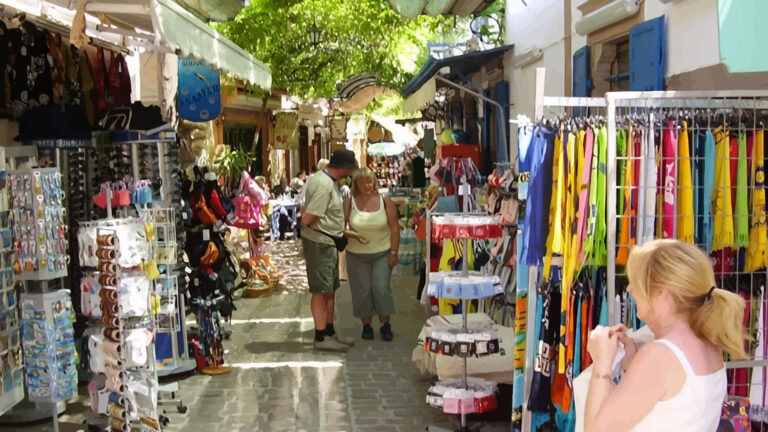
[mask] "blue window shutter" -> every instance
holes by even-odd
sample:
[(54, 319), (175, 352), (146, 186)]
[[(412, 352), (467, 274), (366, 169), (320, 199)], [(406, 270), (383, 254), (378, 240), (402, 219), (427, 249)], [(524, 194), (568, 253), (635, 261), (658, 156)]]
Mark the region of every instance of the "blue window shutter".
[(573, 72), (572, 95), (576, 97), (589, 97), (593, 87), (593, 83), (590, 76), (590, 51), (588, 46), (584, 46), (575, 52), (573, 56)]
[(494, 99), (503, 109), (501, 114), (496, 106), (491, 109), (496, 112), (496, 117), (497, 121), (496, 126), (496, 162), (508, 162), (509, 132), (507, 132), (507, 141), (503, 143), (502, 127), (509, 131), (510, 103), (510, 89), (509, 82), (505, 81), (500, 81), (494, 88)]
[[(480, 120), (481, 130), (481, 171), (484, 175), (488, 175), (492, 172), (493, 166), (493, 157), (491, 153), (491, 135), (490, 131), (491, 121), (490, 121), (493, 110), (498, 109), (494, 106), (491, 106), (487, 101), (483, 101), (483, 116)], [(487, 97), (491, 97), (490, 91), (486, 89), (482, 93)]]
[[(589, 97), (594, 86), (591, 78), (590, 65), (590, 53), (589, 46), (584, 46), (575, 52), (573, 56), (573, 68), (572, 91), (572, 95), (576, 97)], [(586, 114), (586, 108), (574, 108), (573, 114), (578, 117)]]
[(630, 91), (645, 91), (664, 90), (665, 51), (664, 22), (664, 16), (662, 16), (636, 25), (630, 29)]

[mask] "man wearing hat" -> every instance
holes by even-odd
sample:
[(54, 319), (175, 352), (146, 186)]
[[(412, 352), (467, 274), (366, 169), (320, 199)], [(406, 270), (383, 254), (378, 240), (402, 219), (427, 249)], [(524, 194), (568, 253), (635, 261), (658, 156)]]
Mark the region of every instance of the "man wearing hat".
[(311, 308), (315, 324), (315, 336), (314, 349), (326, 351), (347, 351), (355, 341), (338, 336), (333, 326), (334, 310), (334, 295), (340, 284), (337, 247), (336, 240), (343, 238), (346, 226), (342, 200), (336, 181), (350, 175), (357, 165), (354, 153), (348, 150), (335, 150), (326, 168), (310, 177), (306, 185), (305, 205), (302, 209), (302, 242), (305, 255), (309, 288), (312, 295)]

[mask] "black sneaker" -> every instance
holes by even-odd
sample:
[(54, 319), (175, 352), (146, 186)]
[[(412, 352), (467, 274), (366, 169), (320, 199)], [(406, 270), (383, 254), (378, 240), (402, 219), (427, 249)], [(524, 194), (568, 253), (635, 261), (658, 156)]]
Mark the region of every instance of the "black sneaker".
[(372, 328), (370, 324), (366, 324), (363, 326), (362, 337), (364, 339), (369, 340), (373, 340), (374, 336), (374, 333)]
[(381, 336), (383, 340), (388, 341), (392, 341), (393, 339), (393, 334), (391, 330), (391, 326), (389, 322), (385, 323), (384, 323), (380, 329)]

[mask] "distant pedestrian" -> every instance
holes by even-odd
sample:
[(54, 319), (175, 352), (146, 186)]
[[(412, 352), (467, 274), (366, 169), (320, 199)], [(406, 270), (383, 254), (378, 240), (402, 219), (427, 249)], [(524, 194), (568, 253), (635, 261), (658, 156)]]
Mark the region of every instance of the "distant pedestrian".
[(337, 184), (338, 179), (349, 175), (357, 166), (354, 153), (347, 150), (337, 150), (332, 155), (329, 163), (326, 168), (310, 177), (306, 184), (306, 205), (301, 209), (303, 229), (302, 242), (310, 291), (312, 295), (311, 308), (315, 325), (315, 339), (314, 346), (315, 350), (336, 351), (347, 351), (355, 341), (343, 338), (336, 334), (333, 324), (334, 312), (334, 295), (340, 284), (338, 264), (338, 251), (337, 242), (345, 236), (345, 221), (343, 203)]
[(397, 210), (391, 199), (378, 193), (376, 174), (366, 167), (354, 172), (352, 181), (351, 198), (345, 202), (345, 212), (349, 229), (359, 236), (350, 236), (347, 255), (348, 273), (353, 302), (353, 316), (361, 319), (363, 324), (362, 339), (373, 339), (372, 316), (378, 314), (381, 325), (380, 333), (383, 340), (392, 341), (393, 335), (389, 317), (395, 313), (395, 308), (390, 279), (392, 269), (398, 262), (399, 230)]

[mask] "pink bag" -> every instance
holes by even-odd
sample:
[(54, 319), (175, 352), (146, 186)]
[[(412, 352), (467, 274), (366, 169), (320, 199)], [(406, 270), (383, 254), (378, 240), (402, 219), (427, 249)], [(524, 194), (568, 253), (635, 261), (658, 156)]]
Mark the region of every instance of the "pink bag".
[(240, 184), (240, 189), (237, 195), (233, 200), (234, 210), (227, 222), (230, 226), (247, 229), (258, 229), (263, 225), (260, 216), (263, 203), (261, 199), (260, 188), (246, 172), (243, 172)]

